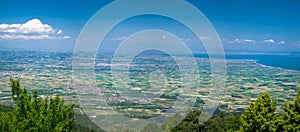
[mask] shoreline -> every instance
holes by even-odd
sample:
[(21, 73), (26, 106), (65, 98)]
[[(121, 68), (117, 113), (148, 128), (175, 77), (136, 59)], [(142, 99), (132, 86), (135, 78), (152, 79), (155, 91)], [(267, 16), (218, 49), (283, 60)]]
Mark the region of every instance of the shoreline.
[(227, 59), (230, 60), (236, 60), (249, 61), (253, 61), (254, 63), (263, 67), (271, 68), (275, 68), (276, 69), (289, 71), (296, 72), (300, 72), (300, 70), (288, 69), (281, 67), (272, 66), (263, 64), (259, 62), (261, 60), (249, 59)]

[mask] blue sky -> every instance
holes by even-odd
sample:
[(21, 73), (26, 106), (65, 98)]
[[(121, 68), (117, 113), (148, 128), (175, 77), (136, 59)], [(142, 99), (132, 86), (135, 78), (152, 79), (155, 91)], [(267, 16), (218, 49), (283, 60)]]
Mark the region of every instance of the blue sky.
[[(236, 0), (190, 0), (188, 1), (202, 11), (214, 26), (221, 39), (226, 52), (300, 52), (300, 0)], [(32, 50), (55, 51), (73, 51), (76, 40), (81, 30), (85, 24), (91, 17), (95, 13), (104, 6), (113, 1), (105, 0), (64, 0), (58, 1), (46, 0), (42, 1), (36, 0), (30, 0), (26, 1), (20, 0), (2, 0), (0, 11), (0, 50)], [(195, 36), (185, 27), (170, 19), (158, 16), (138, 16), (125, 21), (114, 28), (106, 38), (104, 47), (110, 48), (115, 46), (131, 34), (142, 29), (153, 28), (157, 28), (172, 31), (181, 38), (192, 48), (203, 51), (203, 47), (197, 45), (199, 42)]]

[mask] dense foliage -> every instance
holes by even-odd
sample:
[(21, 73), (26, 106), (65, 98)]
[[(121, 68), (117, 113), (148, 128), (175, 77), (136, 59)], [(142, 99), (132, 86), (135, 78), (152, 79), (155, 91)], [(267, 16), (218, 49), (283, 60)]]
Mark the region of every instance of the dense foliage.
[(12, 98), (16, 105), (11, 112), (7, 111), (1, 111), (0, 114), (1, 117), (0, 122), (0, 131), (69, 131), (72, 129), (74, 117), (73, 109), (74, 105), (73, 104), (69, 105), (64, 105), (64, 100), (58, 96), (49, 99), (48, 96), (44, 99), (39, 96), (38, 95), (35, 89), (31, 95), (25, 87), (23, 89), (20, 85), (20, 81), (18, 80), (10, 79), (11, 83), (12, 93)]
[(199, 119), (201, 112), (200, 110), (196, 110), (198, 111), (190, 112), (188, 114), (182, 122), (170, 131), (179, 132), (196, 132), (194, 131), (201, 132), (208, 132), (206, 131), (213, 132), (219, 132), (230, 131), (239, 130), (240, 122), (239, 123), (239, 118), (240, 116), (236, 113), (224, 114), (226, 113), (222, 112), (218, 115), (217, 116), (213, 116), (206, 121), (207, 122), (201, 123), (200, 124)]
[(247, 110), (245, 110), (241, 117), (241, 123), (242, 123), (241, 127), (241, 131), (275, 131), (276, 129), (276, 119), (278, 118), (278, 114), (276, 112), (276, 105), (277, 101), (276, 100), (272, 101), (272, 99), (269, 94), (265, 93), (265, 94), (260, 95), (255, 102), (251, 102), (250, 105)]
[(293, 102), (289, 102), (285, 103), (284, 108), (284, 112), (280, 120), (279, 119), (278, 129), (281, 131), (288, 131), (299, 132), (300, 130), (300, 89), (299, 89), (295, 98)]
[(294, 101), (285, 103), (283, 113), (276, 113), (276, 105), (277, 101), (275, 99), (273, 102), (269, 94), (264, 94), (260, 95), (256, 101), (250, 104), (249, 108), (242, 114), (241, 118), (241, 122), (242, 124), (240, 128), (240, 131), (252, 132), (253, 131), (276, 131), (280, 132), (284, 131), (291, 132), (299, 132), (300, 130), (300, 89), (299, 89), (295, 98)]

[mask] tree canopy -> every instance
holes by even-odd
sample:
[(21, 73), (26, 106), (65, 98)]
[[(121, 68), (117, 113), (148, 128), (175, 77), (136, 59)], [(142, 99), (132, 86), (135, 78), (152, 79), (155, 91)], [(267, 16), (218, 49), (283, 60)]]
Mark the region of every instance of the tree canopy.
[(290, 102), (286, 102), (284, 106), (284, 112), (281, 119), (280, 118), (279, 125), (278, 125), (280, 130), (285, 131), (290, 131), (294, 132), (298, 131), (299, 132), (300, 130), (300, 89), (299, 89), (295, 98), (294, 101)]
[(265, 94), (260, 95), (255, 102), (251, 102), (249, 107), (244, 112), (241, 117), (241, 120), (240, 120), (242, 124), (240, 128), (241, 128), (241, 131), (253, 132), (254, 131), (275, 131), (276, 129), (276, 120), (278, 116), (278, 115), (276, 112), (276, 108), (277, 100), (273, 100), (272, 102), (272, 99), (268, 93), (263, 93)]
[(74, 115), (73, 110), (74, 104), (68, 105), (64, 105), (64, 100), (57, 95), (54, 97), (50, 97), (43, 98), (37, 95), (37, 90), (35, 90), (31, 93), (24, 87), (23, 89), (20, 85), (20, 80), (16, 80), (11, 78), (10, 80), (12, 91), (12, 98), (15, 104), (15, 106), (11, 112), (0, 112), (1, 119), (0, 120), (0, 130), (3, 131), (70, 131), (73, 125)]

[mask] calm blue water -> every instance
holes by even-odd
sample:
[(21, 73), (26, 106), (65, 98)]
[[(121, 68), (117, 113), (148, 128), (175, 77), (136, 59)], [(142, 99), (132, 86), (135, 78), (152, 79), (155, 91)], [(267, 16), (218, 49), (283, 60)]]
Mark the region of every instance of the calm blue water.
[[(265, 65), (274, 67), (278, 67), (291, 70), (296, 70), (300, 71), (300, 56), (299, 54), (291, 55), (269, 55), (263, 54), (265, 55), (260, 54), (262, 55), (226, 55), (226, 59), (246, 59), (257, 60), (258, 63)], [(196, 54), (193, 56), (198, 57), (207, 57), (207, 55), (201, 54)]]

